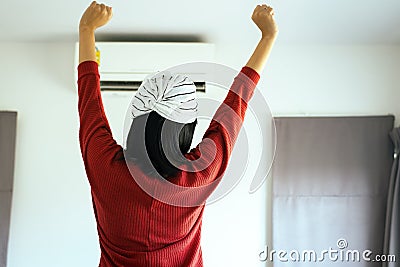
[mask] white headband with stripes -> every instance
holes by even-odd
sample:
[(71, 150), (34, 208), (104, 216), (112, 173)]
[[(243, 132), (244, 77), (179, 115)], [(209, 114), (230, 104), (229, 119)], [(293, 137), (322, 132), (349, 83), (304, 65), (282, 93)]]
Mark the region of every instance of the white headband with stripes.
[(196, 120), (198, 111), (198, 105), (196, 95), (196, 88), (193, 81), (187, 77), (179, 74), (172, 74), (167, 71), (161, 71), (150, 77), (144, 79), (144, 80), (138, 89), (131, 102), (130, 109), (131, 118), (133, 119), (139, 116), (150, 112), (154, 110), (160, 115), (167, 119), (180, 123), (189, 123)]

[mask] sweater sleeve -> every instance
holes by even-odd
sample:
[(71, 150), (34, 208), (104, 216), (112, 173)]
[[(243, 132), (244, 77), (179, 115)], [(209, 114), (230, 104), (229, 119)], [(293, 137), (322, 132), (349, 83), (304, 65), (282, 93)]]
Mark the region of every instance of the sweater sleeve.
[(93, 185), (97, 173), (105, 171), (105, 169), (111, 162), (115, 158), (121, 153), (122, 149), (113, 138), (109, 124), (105, 114), (100, 91), (100, 79), (97, 62), (92, 61), (88, 61), (81, 63), (78, 67), (78, 108), (80, 121), (79, 138), (81, 151), (89, 181)]
[(184, 179), (178, 182), (182, 186), (202, 186), (210, 183), (222, 177), (226, 169), (236, 140), (241, 129), (247, 108), (247, 104), (250, 100), (254, 93), (255, 88), (261, 76), (254, 70), (248, 67), (243, 67), (240, 73), (236, 76), (226, 97), (222, 104), (218, 108), (213, 118), (200, 143), (188, 153), (184, 156), (190, 161), (190, 170), (180, 177)]

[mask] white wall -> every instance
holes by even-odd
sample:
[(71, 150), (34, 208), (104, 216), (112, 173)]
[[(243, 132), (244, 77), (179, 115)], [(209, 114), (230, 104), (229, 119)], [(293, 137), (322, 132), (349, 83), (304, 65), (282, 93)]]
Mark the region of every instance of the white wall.
[[(10, 267), (39, 266), (97, 266), (99, 255), (96, 228), (91, 204), (90, 193), (79, 151), (78, 132), (77, 98), (73, 78), (74, 43), (28, 43), (24, 44), (4, 43), (0, 46), (0, 72), (2, 84), (0, 88), (0, 110), (18, 110), (18, 127), (16, 164), (8, 261)], [(267, 99), (274, 115), (311, 115), (332, 114), (349, 115), (393, 113), (400, 119), (400, 106), (397, 102), (400, 98), (400, 47), (361, 47), (281, 46), (278, 42), (263, 74), (259, 87)], [(268, 239), (270, 201), (267, 193), (270, 189), (267, 183), (251, 196), (247, 193), (252, 174), (250, 170), (241, 183), (224, 199), (206, 208), (203, 231), (203, 251), (206, 266), (263, 266), (256, 258)], [(246, 61), (255, 44), (250, 42), (228, 44), (222, 43), (217, 45), (217, 62), (239, 69)], [(106, 111), (110, 115), (120, 108), (115, 98), (106, 98)], [(253, 159), (257, 160), (257, 140), (252, 140), (250, 146), (254, 147)], [(113, 128), (118, 127), (118, 123), (111, 122)]]
[[(397, 115), (396, 125), (400, 124), (400, 108), (398, 102), (400, 94), (400, 46), (362, 46), (358, 45), (350, 46), (292, 46), (276, 43), (262, 76), (259, 88), (266, 98), (274, 115), (349, 115), (384, 114), (391, 113)], [(246, 62), (248, 54), (237, 52), (244, 49), (248, 52), (255, 47), (253, 43), (245, 44), (240, 48), (234, 45), (227, 44), (219, 47), (218, 61), (239, 68), (242, 62)]]

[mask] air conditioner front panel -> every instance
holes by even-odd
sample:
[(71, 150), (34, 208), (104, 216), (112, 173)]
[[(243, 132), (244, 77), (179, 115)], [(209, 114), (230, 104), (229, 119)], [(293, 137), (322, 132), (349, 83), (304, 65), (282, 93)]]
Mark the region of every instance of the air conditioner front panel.
[(210, 61), (214, 60), (214, 45), (202, 43), (96, 43), (96, 46), (100, 52), (100, 72), (134, 72), (145, 71), (147, 72), (160, 71), (173, 66), (189, 62), (204, 61)]

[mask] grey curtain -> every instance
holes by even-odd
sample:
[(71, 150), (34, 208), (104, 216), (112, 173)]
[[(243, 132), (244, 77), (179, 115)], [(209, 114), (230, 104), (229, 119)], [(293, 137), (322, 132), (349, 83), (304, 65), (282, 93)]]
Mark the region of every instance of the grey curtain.
[[(276, 253), (272, 263), (275, 266), (382, 266), (382, 262), (367, 262), (362, 259), (362, 252), (369, 250), (374, 253), (366, 257), (372, 260), (375, 255), (384, 253), (385, 222), (391, 166), (393, 161), (393, 148), (389, 133), (393, 128), (394, 116), (370, 116), (368, 117), (310, 117), (276, 118), (277, 136), (277, 148), (273, 170), (273, 216), (272, 220), (273, 234), (273, 246), (270, 250), (287, 252), (286, 256), (281, 255), (282, 261)], [(330, 256), (325, 251), (338, 251)]]
[(384, 266), (393, 267), (400, 267), (400, 230), (399, 232), (400, 224), (399, 218), (400, 200), (399, 184), (400, 174), (399, 162), (400, 152), (400, 128), (396, 128), (390, 134), (393, 142), (394, 148), (394, 157), (392, 169), (391, 173), (390, 184), (389, 188), (387, 210), (386, 224), (385, 243), (385, 247), (384, 252), (389, 255), (395, 255), (397, 261), (391, 261), (384, 264)]
[(7, 263), (7, 247), (8, 243), (10, 219), (11, 205), (13, 186), (14, 166), (16, 131), (16, 126), (17, 112), (0, 112), (0, 267), (5, 267)]

